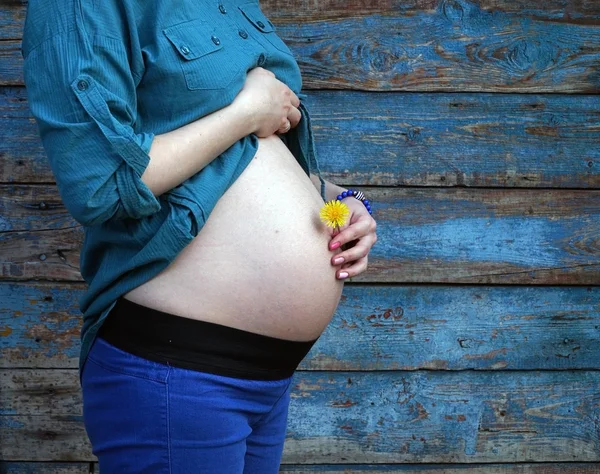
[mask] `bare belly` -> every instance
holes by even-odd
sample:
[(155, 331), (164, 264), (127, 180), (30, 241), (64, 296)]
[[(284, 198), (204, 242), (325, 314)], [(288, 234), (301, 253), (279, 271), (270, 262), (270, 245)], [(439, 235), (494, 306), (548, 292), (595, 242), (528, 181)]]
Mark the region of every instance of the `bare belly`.
[(323, 203), (319, 193), (282, 141), (275, 135), (259, 140), (259, 150), (242, 174), (221, 198), (198, 235), (162, 273), (123, 296), (137, 303), (176, 315), (220, 324), (283, 339), (303, 341), (317, 338), (331, 320), (341, 296), (343, 281), (335, 279), (336, 266), (331, 265), (330, 258), (341, 250), (331, 251), (327, 248), (332, 234), (319, 219), (319, 211)]

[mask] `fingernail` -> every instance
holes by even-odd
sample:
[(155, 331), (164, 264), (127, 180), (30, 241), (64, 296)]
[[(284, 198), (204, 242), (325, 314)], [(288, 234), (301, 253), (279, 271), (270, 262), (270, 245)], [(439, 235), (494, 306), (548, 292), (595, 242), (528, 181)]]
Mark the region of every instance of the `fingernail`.
[(340, 247), (341, 243), (339, 241), (337, 242), (333, 242), (335, 243), (331, 244), (330, 248), (333, 250), (338, 249), (336, 248)]
[(340, 272), (339, 277), (341, 279), (347, 278), (348, 277), (348, 273), (346, 272)]
[(343, 257), (339, 257), (334, 259), (334, 264), (336, 265), (340, 264), (344, 262), (344, 258)]

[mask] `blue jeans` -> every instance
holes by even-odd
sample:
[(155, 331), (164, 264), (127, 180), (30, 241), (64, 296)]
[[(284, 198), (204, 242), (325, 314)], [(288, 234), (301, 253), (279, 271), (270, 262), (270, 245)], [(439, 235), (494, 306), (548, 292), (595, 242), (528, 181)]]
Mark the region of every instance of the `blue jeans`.
[(263, 474), (278, 473), (285, 438), (292, 377), (276, 380), (256, 380), (230, 377), (174, 367), (144, 359), (119, 349), (98, 337), (93, 345), (82, 373), (83, 407), (85, 427), (102, 474), (136, 473), (159, 474)]

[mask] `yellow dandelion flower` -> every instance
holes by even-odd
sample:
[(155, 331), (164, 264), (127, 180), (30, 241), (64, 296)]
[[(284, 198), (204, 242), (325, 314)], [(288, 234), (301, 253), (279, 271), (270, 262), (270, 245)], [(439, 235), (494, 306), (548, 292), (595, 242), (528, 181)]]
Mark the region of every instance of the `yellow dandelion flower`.
[(320, 218), (327, 226), (335, 228), (343, 226), (346, 222), (350, 214), (350, 210), (346, 204), (338, 200), (333, 200), (324, 204), (320, 211)]

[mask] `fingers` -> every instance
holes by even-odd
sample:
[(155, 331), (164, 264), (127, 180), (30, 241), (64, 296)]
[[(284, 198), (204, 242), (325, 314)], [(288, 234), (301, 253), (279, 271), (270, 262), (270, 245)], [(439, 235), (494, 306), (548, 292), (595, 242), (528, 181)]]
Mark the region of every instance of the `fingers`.
[(291, 124), (289, 120), (285, 119), (282, 126), (277, 130), (277, 133), (287, 133), (291, 128)]
[(353, 223), (332, 237), (330, 244), (331, 251), (340, 247), (343, 251), (335, 255), (331, 259), (331, 264), (335, 266), (342, 265), (336, 272), (336, 278), (341, 279), (350, 278), (359, 274), (366, 270), (368, 261), (368, 255), (372, 247), (377, 242), (376, 225), (375, 221), (370, 215), (358, 219)]
[(368, 235), (360, 239), (359, 243), (348, 249), (333, 256), (331, 260), (332, 265), (342, 265), (357, 261), (367, 256), (376, 240), (376, 236)]
[(350, 264), (345, 265), (340, 269), (336, 272), (336, 278), (341, 279), (351, 278), (358, 275), (366, 270), (368, 265), (368, 255), (361, 258)]
[(288, 87), (286, 90), (291, 106), (288, 112), (286, 120), (284, 122), (284, 129), (286, 124), (285, 122), (288, 121), (290, 125), (288, 129), (292, 128), (297, 126), (301, 119), (301, 112), (297, 109), (300, 105), (300, 101), (297, 95)]
[(291, 108), (288, 114), (288, 119), (291, 123), (291, 127), (289, 128), (293, 128), (297, 126), (301, 119), (301, 112), (296, 108), (297, 106)]
[(375, 234), (376, 228), (376, 221), (369, 216), (366, 218), (360, 218), (352, 224), (339, 232), (330, 242), (329, 246), (332, 251), (345, 244), (354, 240), (359, 239), (369, 234)]
[(292, 128), (297, 126), (301, 119), (301, 114), (299, 110), (295, 107), (291, 107), (286, 118), (282, 120), (282, 124), (276, 133), (286, 133)]
[[(301, 119), (301, 114), (298, 109), (300, 105), (300, 99), (286, 84), (280, 81), (281, 83), (282, 91), (284, 95), (284, 103), (289, 100), (290, 106), (287, 112), (287, 117), (283, 118), (281, 124), (276, 133), (287, 133), (292, 128), (297, 126)], [(262, 68), (263, 72), (270, 75), (276, 79), (276, 75), (270, 70)]]

